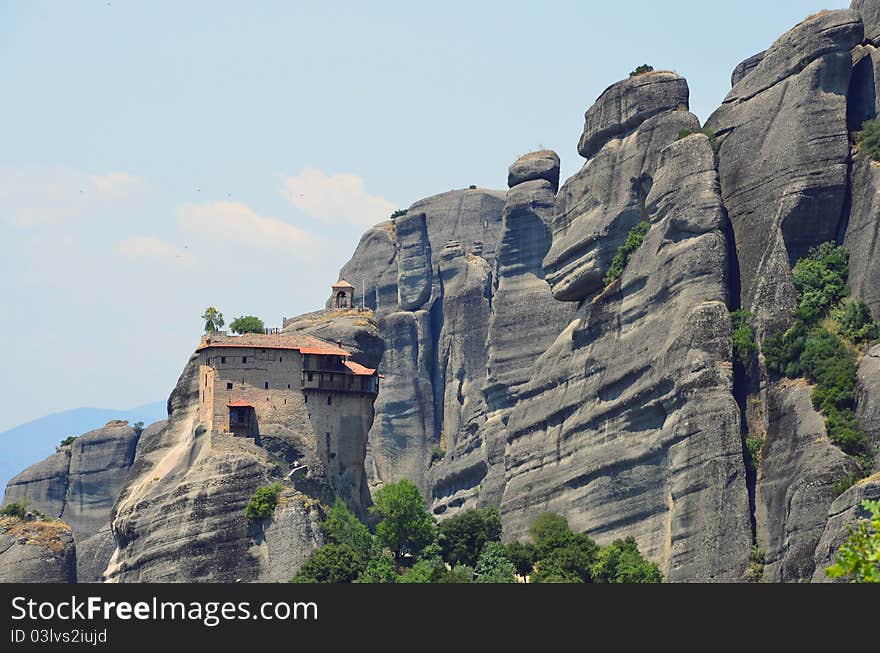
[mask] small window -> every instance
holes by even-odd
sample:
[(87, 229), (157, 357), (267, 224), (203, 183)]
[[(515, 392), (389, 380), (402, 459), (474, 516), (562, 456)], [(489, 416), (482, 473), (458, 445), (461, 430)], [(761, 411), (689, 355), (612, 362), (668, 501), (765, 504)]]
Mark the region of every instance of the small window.
[(304, 396), (304, 401), (307, 405), (308, 401), (308, 396), (306, 393)]
[(206, 373), (205, 378), (205, 385), (209, 384), (208, 383), (208, 376)]
[(233, 388), (233, 383), (231, 382), (227, 382), (226, 387), (227, 390), (232, 390)]
[(287, 384), (287, 389), (291, 389), (291, 385), (289, 384)]
[(311, 372), (308, 372), (308, 381), (313, 381), (313, 372), (309, 371)]
[(226, 358), (225, 356), (221, 356), (220, 359), (221, 364), (225, 364), (226, 362)]
[(279, 358), (279, 362), (283, 362), (283, 356), (280, 356)]
[(269, 383), (267, 380), (264, 385), (264, 389), (268, 390), (269, 388)]
[(328, 396), (327, 399), (327, 405), (331, 405), (332, 403), (332, 396)]
[(247, 358), (248, 357), (244, 356), (242, 358), (242, 363), (245, 364), (247, 363)]
[(329, 376), (329, 382), (332, 384), (334, 381), (334, 374), (331, 373)]

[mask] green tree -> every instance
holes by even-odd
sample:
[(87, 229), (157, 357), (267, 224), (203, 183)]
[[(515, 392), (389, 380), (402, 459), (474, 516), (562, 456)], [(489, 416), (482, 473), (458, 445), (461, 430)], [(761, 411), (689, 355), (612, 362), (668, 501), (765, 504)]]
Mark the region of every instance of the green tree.
[(364, 562), (359, 553), (347, 544), (334, 544), (326, 545), (316, 550), (304, 563), (300, 569), (294, 576), (291, 582), (298, 583), (352, 583), (360, 574), (364, 567)]
[(67, 446), (72, 444), (77, 438), (77, 436), (68, 436), (68, 437), (62, 440), (59, 445), (61, 447)]
[(373, 537), (365, 525), (358, 520), (341, 498), (337, 498), (334, 504), (321, 525), (321, 530), (333, 543), (350, 545), (365, 561), (369, 559), (373, 552)]
[(468, 584), (473, 583), (474, 571), (472, 567), (465, 565), (457, 565), (443, 575), (439, 582), (453, 584)]
[(551, 551), (564, 546), (571, 542), (574, 534), (570, 529), (567, 520), (563, 517), (555, 513), (545, 513), (534, 520), (529, 529), (535, 549), (537, 559), (545, 558)]
[(132, 424), (132, 427), (138, 437), (140, 437), (143, 432), (144, 428), (144, 423), (143, 421), (139, 421)]
[(536, 558), (536, 549), (532, 543), (515, 541), (508, 544), (505, 548), (505, 552), (507, 557), (514, 565), (518, 574), (523, 577), (527, 577), (531, 574)]
[(859, 343), (877, 339), (880, 334), (880, 323), (874, 320), (867, 305), (863, 302), (858, 300), (852, 300), (834, 314), (841, 325), (841, 334), (848, 339), (855, 343)]
[(0, 509), (0, 515), (14, 517), (23, 520), (27, 517), (28, 507), (27, 500), (11, 503)]
[(205, 332), (212, 332), (217, 331), (223, 327), (224, 323), (223, 315), (217, 308), (212, 306), (213, 307), (208, 307), (202, 317), (205, 322)]
[(504, 547), (499, 542), (491, 541), (486, 543), (480, 554), (475, 569), (477, 583), (515, 583), (516, 566), (507, 558)]
[(793, 270), (793, 278), (798, 297), (797, 317), (808, 324), (814, 323), (823, 317), (836, 304), (849, 293), (846, 284), (848, 276), (848, 251), (834, 242), (826, 242), (810, 251), (809, 255), (799, 260)]
[(374, 505), (370, 507), (371, 514), (378, 516), (381, 520), (376, 527), (375, 535), (378, 545), (390, 549), (399, 565), (407, 554), (418, 557), (427, 546), (436, 540), (436, 526), (433, 516), (426, 510), (424, 500), (416, 486), (409, 480), (403, 479), (395, 483), (389, 484), (377, 491), (374, 497)]
[(600, 583), (662, 583), (662, 574), (657, 564), (646, 560), (641, 553), (633, 536), (625, 539), (618, 539), (610, 545), (601, 549), (597, 554), (592, 570), (593, 582)]
[(265, 333), (265, 327), (263, 322), (259, 317), (247, 315), (239, 317), (232, 321), (229, 328), (235, 333), (241, 334), (256, 333), (260, 334)]
[(257, 489), (247, 505), (245, 511), (246, 517), (252, 521), (259, 521), (271, 517), (277, 504), (279, 495), (283, 487), (280, 483), (276, 482), (271, 484), (257, 488)]
[(399, 578), (398, 574), (396, 573), (394, 561), (392, 557), (383, 553), (375, 556), (368, 561), (359, 575), (354, 582), (364, 584), (382, 584), (397, 583)]
[(635, 69), (629, 74), (630, 78), (638, 76), (649, 73), (654, 71), (654, 67), (650, 65), (646, 64), (642, 64)]
[(536, 563), (535, 570), (531, 577), (531, 581), (535, 583), (564, 582), (576, 582), (587, 583), (592, 582), (592, 566), (596, 560), (599, 548), (593, 540), (584, 534), (570, 533), (570, 536), (562, 546), (550, 550), (548, 554)]
[(828, 576), (834, 578), (847, 578), (854, 583), (880, 583), (880, 501), (866, 501), (862, 503), (862, 508), (870, 514), (870, 518), (860, 520), (855, 528), (850, 528), (848, 540), (839, 548), (834, 564), (826, 569)]
[(405, 584), (430, 584), (442, 582), (446, 574), (446, 568), (441, 558), (437, 557), (417, 561), (410, 569), (409, 569), (400, 576), (398, 582)]
[(491, 506), (486, 508), (467, 510), (441, 522), (438, 527), (439, 533), (438, 539), (441, 549), (443, 559), (452, 566), (463, 564), (472, 567), (477, 564), (477, 559), (487, 542), (500, 541), (502, 532), (500, 514), (497, 507)]

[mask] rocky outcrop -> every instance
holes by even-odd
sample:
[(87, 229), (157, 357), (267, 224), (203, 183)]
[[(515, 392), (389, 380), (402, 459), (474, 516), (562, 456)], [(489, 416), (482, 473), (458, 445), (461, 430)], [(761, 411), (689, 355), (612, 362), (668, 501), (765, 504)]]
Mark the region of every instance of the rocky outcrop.
[(844, 243), (850, 255), (849, 273), (849, 285), (853, 295), (867, 304), (875, 318), (880, 317), (880, 222), (877, 217), (880, 213), (880, 167), (860, 152), (853, 158), (851, 178), (851, 209), (844, 239)]
[[(680, 101), (687, 102), (687, 85), (683, 79), (669, 74), (654, 75), (663, 88), (677, 89), (673, 97), (664, 104), (653, 104), (653, 95), (644, 100), (653, 112), (634, 112), (626, 124), (614, 129), (607, 123), (604, 133), (624, 136), (608, 140), (605, 147), (595, 153), (581, 170), (564, 184), (558, 195), (551, 225), (552, 245), (544, 259), (544, 271), (557, 301), (582, 301), (602, 289), (604, 277), (618, 249), (625, 241), (630, 230), (645, 218), (645, 203), (658, 164), (660, 152), (684, 130), (695, 132), (700, 128), (698, 119), (686, 110), (676, 111)], [(619, 104), (627, 97), (629, 104), (638, 105), (636, 91), (653, 86), (636, 85), (634, 81), (648, 75), (621, 82), (605, 92), (597, 104)], [(607, 114), (608, 110), (591, 108), (587, 113)], [(639, 124), (634, 123), (635, 118), (652, 115)]]
[[(447, 360), (446, 355), (459, 356), (458, 352), (440, 345), (441, 334), (450, 343), (474, 330), (486, 332), (485, 316), (470, 315), (448, 299), (443, 273), (446, 243), (456, 242), (468, 264), (480, 259), (477, 267), (492, 272), (505, 199), (504, 192), (473, 189), (452, 191), (417, 201), (404, 214), (371, 229), (361, 240), (351, 260), (342, 269), (339, 277), (351, 280), (365, 275), (366, 305), (374, 311), (385, 350), (379, 369), (384, 376), (375, 406), (375, 414), (366, 465), (374, 484), (408, 477), (428, 492), (427, 472), (432, 449), (441, 443), (447, 395), (446, 370), (456, 369), (460, 362)], [(485, 368), (476, 379), (463, 379), (476, 403)], [(456, 286), (459, 275), (453, 271), (453, 257), (445, 262), (450, 288)], [(455, 422), (463, 418), (456, 407), (449, 416)], [(469, 294), (473, 275), (465, 274)], [(534, 162), (535, 170), (546, 169), (546, 164)], [(459, 312), (456, 316), (443, 314), (446, 309)]]
[(551, 191), (554, 195), (558, 191), (560, 174), (560, 158), (553, 150), (541, 150), (524, 155), (515, 161), (508, 169), (508, 187), (512, 188), (526, 182), (543, 180), (549, 182)]
[(811, 398), (812, 388), (802, 382), (787, 382), (768, 390), (768, 425), (756, 490), (756, 517), (757, 539), (765, 553), (764, 582), (802, 582), (811, 579), (815, 568), (814, 555), (826, 523), (829, 508), (836, 497), (833, 487), (836, 482), (856, 469), (853, 460), (829, 441), (825, 432), (825, 418), (813, 409)]
[(272, 519), (254, 526), (254, 546), (251, 550), (260, 567), (259, 577), (261, 582), (288, 582), (303, 563), (314, 550), (326, 542), (319, 526), (323, 516), (318, 504), (303, 494), (287, 491), (280, 498)]
[(736, 66), (731, 75), (731, 88), (737, 84), (753, 70), (758, 66), (763, 59), (766, 52), (765, 50), (746, 59)]
[(0, 517), (0, 583), (73, 583), (77, 581), (76, 564), (76, 553), (71, 528), (59, 520), (46, 521), (41, 519), (26, 521), (13, 517)]
[(323, 310), (285, 319), (283, 333), (302, 333), (315, 336), (329, 342), (340, 342), (343, 347), (352, 354), (352, 360), (372, 369), (378, 368), (384, 352), (384, 343), (378, 332), (378, 324), (372, 310), (361, 311), (356, 310)]
[(688, 110), (689, 92), (686, 80), (675, 73), (658, 71), (631, 77), (608, 88), (586, 112), (584, 130), (578, 145), (578, 153), (585, 158), (591, 158), (611, 140), (624, 135), (655, 115), (679, 109)]
[(44, 460), (29, 467), (14, 477), (8, 482), (3, 500), (3, 505), (24, 501), (47, 515), (58, 518), (63, 514), (66, 503), (71, 452), (70, 445), (61, 448)]
[[(668, 580), (739, 580), (745, 568), (750, 541), (749, 512), (740, 439), (739, 411), (732, 395), (730, 323), (727, 308), (725, 215), (720, 199), (711, 148), (705, 136), (697, 135), (675, 142), (675, 131), (653, 128), (642, 152), (657, 152), (652, 186), (644, 201), (644, 214), (652, 226), (641, 248), (636, 251), (618, 282), (583, 307), (575, 321), (534, 365), (532, 379), (522, 390), (510, 415), (504, 461), (506, 480), (501, 504), (505, 538), (519, 538), (538, 514), (551, 510), (565, 515), (576, 530), (584, 530), (602, 542), (633, 535), (647, 556), (660, 562)], [(585, 193), (607, 178), (587, 179), (583, 171), (577, 175)], [(568, 183), (568, 195), (559, 199), (564, 207), (579, 202)], [(578, 229), (598, 232), (588, 219), (581, 218)], [(609, 144), (614, 151), (635, 146), (626, 142)], [(594, 219), (602, 225), (608, 220), (597, 210)], [(666, 147), (658, 144), (660, 133), (667, 135)], [(585, 169), (603, 156), (601, 151)]]
[(847, 118), (850, 131), (859, 131), (865, 121), (876, 118), (880, 105), (877, 90), (880, 85), (880, 52), (875, 45), (866, 44), (855, 47), (852, 54), (853, 67), (848, 96)]
[(828, 511), (828, 519), (815, 553), (815, 571), (812, 578), (812, 582), (845, 582), (847, 579), (831, 580), (825, 572), (826, 568), (834, 563), (837, 551), (849, 536), (849, 529), (855, 527), (858, 521), (870, 518), (870, 514), (861, 506), (864, 500), (880, 501), (880, 473), (859, 482), (835, 500)]
[(857, 13), (861, 18), (864, 24), (864, 35), (866, 40), (876, 45), (880, 45), (880, 4), (875, 0), (853, 0), (851, 6), (851, 10)]
[(846, 198), (849, 150), (847, 123), (847, 95), (851, 72), (851, 50), (863, 40), (863, 28), (859, 16), (850, 11), (823, 12), (804, 21), (774, 43), (751, 73), (741, 79), (706, 123), (722, 140), (719, 158), (719, 169), (723, 199), (734, 229), (740, 277), (742, 307), (756, 314), (762, 331), (773, 330), (788, 324), (795, 305), (795, 293), (791, 276), (791, 265), (815, 245), (836, 238)]
[(869, 350), (862, 359), (858, 367), (856, 393), (856, 415), (862, 428), (867, 432), (874, 450), (878, 454), (875, 458), (875, 469), (880, 472), (880, 344)]

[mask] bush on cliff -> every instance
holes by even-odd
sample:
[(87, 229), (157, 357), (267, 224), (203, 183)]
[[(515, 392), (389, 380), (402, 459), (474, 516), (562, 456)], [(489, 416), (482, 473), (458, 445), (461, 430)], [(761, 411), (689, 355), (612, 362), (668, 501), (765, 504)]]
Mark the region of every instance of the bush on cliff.
[(305, 562), (290, 582), (299, 583), (353, 583), (364, 568), (364, 561), (358, 552), (349, 545), (331, 543), (320, 548)]
[(277, 482), (264, 486), (258, 488), (246, 507), (245, 513), (247, 518), (252, 521), (260, 521), (271, 517), (277, 504), (279, 495), (284, 486)]
[(846, 578), (855, 583), (880, 583), (880, 501), (867, 501), (862, 502), (862, 508), (870, 514), (870, 518), (859, 521), (855, 528), (850, 528), (848, 540), (839, 548), (834, 564), (825, 570), (830, 578)]
[(857, 144), (862, 151), (874, 161), (880, 161), (880, 121), (876, 120), (866, 120), (862, 126), (862, 130), (855, 133), (855, 139)]
[(638, 76), (649, 73), (654, 71), (654, 67), (650, 65), (646, 64), (642, 64), (632, 71), (629, 75), (630, 78)]
[(650, 222), (645, 221), (639, 223), (630, 230), (624, 244), (618, 248), (618, 250), (604, 279), (606, 286), (610, 284), (619, 278), (623, 272), (632, 255), (642, 244), (651, 226)]

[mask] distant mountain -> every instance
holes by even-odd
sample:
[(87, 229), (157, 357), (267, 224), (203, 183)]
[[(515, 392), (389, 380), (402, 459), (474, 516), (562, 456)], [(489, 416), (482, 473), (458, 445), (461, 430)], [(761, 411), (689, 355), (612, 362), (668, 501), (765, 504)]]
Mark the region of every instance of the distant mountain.
[(120, 419), (132, 422), (142, 421), (147, 425), (166, 418), (166, 401), (159, 401), (124, 410), (82, 407), (51, 414), (20, 425), (0, 433), (0, 488), (5, 488), (8, 480), (29, 466), (43, 459), (54, 452), (60, 441), (69, 436), (78, 436), (86, 432), (100, 427), (114, 419)]

